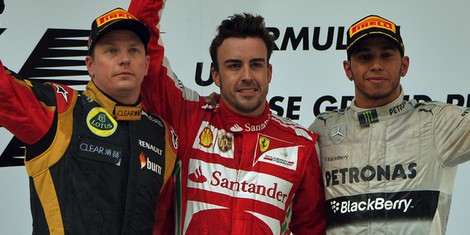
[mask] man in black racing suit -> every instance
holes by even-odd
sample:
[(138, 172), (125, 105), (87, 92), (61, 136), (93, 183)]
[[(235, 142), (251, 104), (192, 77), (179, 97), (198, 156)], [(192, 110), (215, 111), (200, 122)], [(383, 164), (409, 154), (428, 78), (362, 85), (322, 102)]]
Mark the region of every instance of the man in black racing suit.
[(371, 15), (360, 20), (351, 26), (348, 31), (347, 50), (348, 60), (343, 62), (346, 76), (355, 83), (355, 97), (351, 106), (346, 109), (323, 113), (316, 118), (310, 129), (319, 134), (321, 163), (327, 202), (327, 234), (394, 234), (406, 235), (429, 234), (445, 234), (449, 213), (454, 180), (458, 164), (470, 160), (470, 126), (469, 111), (456, 106), (437, 102), (418, 103), (416, 100), (406, 101), (400, 82), (401, 77), (405, 76), (409, 65), (409, 58), (404, 55), (404, 47), (398, 26), (382, 17)]
[(171, 127), (161, 117), (142, 111), (139, 95), (141, 83), (148, 70), (149, 60), (146, 49), (150, 36), (150, 31), (146, 26), (125, 10), (117, 8), (93, 20), (89, 44), (89, 54), (86, 58), (86, 64), (92, 79), (82, 94), (64, 85), (53, 83), (36, 83), (22, 78), (0, 65), (0, 124), (26, 144), (25, 166), (29, 176), (31, 193), (31, 209), (33, 220), (33, 234), (152, 234), (157, 197), (170, 176), (174, 167), (177, 147), (176, 136)]

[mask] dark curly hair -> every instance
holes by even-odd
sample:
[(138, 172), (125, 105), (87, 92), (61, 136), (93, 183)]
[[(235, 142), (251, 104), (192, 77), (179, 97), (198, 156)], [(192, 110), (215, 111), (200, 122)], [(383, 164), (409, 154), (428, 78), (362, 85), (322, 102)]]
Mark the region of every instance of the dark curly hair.
[(274, 47), (274, 36), (266, 29), (263, 17), (258, 15), (254, 15), (247, 13), (241, 14), (236, 14), (222, 21), (217, 30), (218, 33), (213, 40), (210, 46), (210, 54), (214, 68), (218, 71), (219, 67), (217, 60), (217, 50), (226, 38), (238, 38), (257, 37), (261, 38), (264, 42), (266, 46), (267, 50), (267, 60), (268, 64)]

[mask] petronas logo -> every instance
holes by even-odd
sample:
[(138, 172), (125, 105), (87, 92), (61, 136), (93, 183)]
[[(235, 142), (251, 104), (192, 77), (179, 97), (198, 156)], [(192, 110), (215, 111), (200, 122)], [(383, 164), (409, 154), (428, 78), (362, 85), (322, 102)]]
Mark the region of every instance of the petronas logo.
[(358, 113), (358, 119), (360, 123), (360, 125), (369, 125), (373, 123), (379, 122), (377, 112), (374, 108), (373, 110), (369, 110)]
[(116, 131), (117, 127), (117, 123), (108, 112), (104, 109), (100, 107), (95, 107), (88, 113), (87, 118), (87, 125), (90, 130), (95, 134), (102, 137), (106, 137), (111, 135)]

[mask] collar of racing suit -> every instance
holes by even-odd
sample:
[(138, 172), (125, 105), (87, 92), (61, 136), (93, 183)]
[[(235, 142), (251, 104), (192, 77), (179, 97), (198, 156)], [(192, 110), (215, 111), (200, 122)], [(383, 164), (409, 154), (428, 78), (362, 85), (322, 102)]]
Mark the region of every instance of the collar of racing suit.
[(109, 97), (96, 87), (96, 86), (92, 80), (90, 80), (87, 85), (85, 91), (82, 93), (86, 96), (100, 104), (108, 113), (108, 114), (112, 115), (115, 120), (122, 121), (120, 120), (129, 121), (136, 121), (141, 119), (142, 108), (140, 99), (136, 104), (132, 105), (126, 105), (120, 104), (115, 101)]
[(265, 110), (262, 115), (258, 117), (245, 117), (238, 114), (232, 111), (226, 106), (222, 100), (220, 100), (220, 106), (218, 110), (220, 111), (221, 115), (225, 128), (229, 130), (234, 133), (257, 132), (264, 130), (266, 128), (271, 116), (271, 111), (270, 113), (269, 105), (266, 100)]
[(384, 121), (397, 116), (404, 114), (413, 109), (413, 108), (417, 102), (416, 100), (408, 101), (404, 100), (404, 93), (402, 88), (401, 93), (397, 99), (386, 105), (379, 107), (371, 109), (365, 109), (355, 106), (355, 98), (352, 102), (351, 109), (353, 112), (353, 119), (357, 121), (361, 126), (368, 126), (371, 124), (376, 123), (380, 121)]

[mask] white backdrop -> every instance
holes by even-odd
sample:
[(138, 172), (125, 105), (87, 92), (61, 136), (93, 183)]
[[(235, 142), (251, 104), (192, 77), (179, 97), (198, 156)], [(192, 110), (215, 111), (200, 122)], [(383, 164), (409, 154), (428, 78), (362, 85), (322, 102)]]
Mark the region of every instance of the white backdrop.
[[(267, 26), (277, 29), (280, 36), (276, 43), (279, 49), (275, 51), (271, 61), (273, 65), (273, 78), (268, 99), (276, 101), (274, 109), (284, 116), (289, 116), (302, 125), (307, 126), (313, 121), (315, 112), (324, 110), (328, 107), (345, 105), (341, 98), (353, 95), (353, 84), (346, 79), (342, 69), (342, 62), (346, 56), (344, 49), (345, 37), (340, 32), (358, 19), (370, 14), (378, 14), (401, 25), (406, 53), (410, 58), (411, 64), (408, 74), (402, 81), (406, 96), (426, 96), (432, 99), (446, 102), (449, 95), (462, 96), (463, 105), (468, 107), (470, 102), (468, 62), (470, 29), (467, 25), (470, 20), (470, 3), (463, 0), (418, 0), (412, 1), (338, 0), (168, 0), (166, 6), (161, 26), (167, 54), (176, 73), (186, 85), (205, 95), (217, 90), (215, 85), (203, 87), (196, 84), (196, 65), (202, 63), (202, 81), (209, 77), (210, 58), (208, 48), (218, 23), (233, 13), (248, 12), (259, 14), (265, 17)], [(20, 70), (48, 28), (89, 30), (92, 19), (117, 6), (127, 8), (129, 0), (61, 0), (5, 0), (5, 12), (0, 15), (0, 28), (6, 29), (0, 36), (0, 57), (5, 65), (16, 71)], [(29, 196), (28, 181), (25, 169), (21, 167), (0, 167), (0, 234), (31, 234), (31, 218), (29, 210)], [(470, 177), (469, 164), (463, 164), (458, 171), (447, 234), (458, 235), (466, 233), (470, 228), (466, 214), (470, 207), (467, 197), (470, 191), (464, 181)], [(0, 128), (0, 155), (12, 137), (5, 129)], [(325, 98), (332, 99), (338, 102), (319, 102)], [(88, 76), (79, 76), (72, 79), (87, 80)], [(331, 37), (327, 34), (330, 27), (333, 33)], [(291, 31), (291, 40), (286, 40)]]

